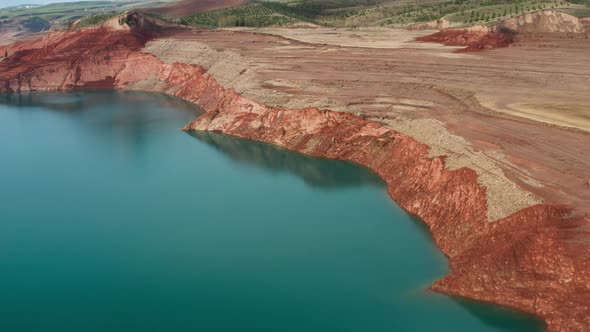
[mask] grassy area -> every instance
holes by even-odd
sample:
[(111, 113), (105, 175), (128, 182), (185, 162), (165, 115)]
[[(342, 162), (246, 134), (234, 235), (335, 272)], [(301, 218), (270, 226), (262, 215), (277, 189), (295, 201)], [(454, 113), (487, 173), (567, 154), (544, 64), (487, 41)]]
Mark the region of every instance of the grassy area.
[(47, 21), (39, 17), (33, 17), (24, 21), (23, 22), (23, 26), (27, 29), (33, 32), (37, 32), (49, 29), (50, 25), (51, 24)]
[(41, 6), (36, 6), (29, 8), (22, 6), (0, 9), (0, 17), (12, 18), (39, 17), (48, 21), (74, 15), (88, 15), (95, 14), (98, 12), (114, 10), (114, 7), (119, 7), (124, 3), (116, 3), (108, 1), (90, 1), (86, 2), (58, 3)]
[(487, 6), (483, 6), (478, 8), (472, 8), (464, 9), (460, 12), (447, 16), (447, 19), (454, 22), (473, 23), (483, 23), (492, 22), (518, 15), (530, 12), (546, 9), (567, 9), (571, 4), (564, 0), (521, 0), (507, 3), (491, 4)]
[[(302, 21), (328, 26), (343, 26), (347, 27), (366, 26), (397, 26), (432, 21), (443, 18), (458, 25), (489, 24), (499, 20), (543, 9), (555, 9), (579, 16), (590, 16), (590, 0), (253, 0), (248, 3), (240, 6), (196, 14), (182, 18), (180, 22), (187, 25), (214, 27), (245, 26), (257, 27), (272, 26), (283, 26)], [(4, 27), (17, 28), (23, 31), (38, 31), (45, 30), (49, 27), (68, 27), (74, 20), (82, 18), (80, 27), (99, 24), (118, 13), (138, 7), (156, 6), (160, 0), (138, 0), (134, 1), (84, 1), (68, 3), (57, 3), (44, 6), (20, 6), (0, 9), (0, 30)]]
[(185, 17), (181, 19), (181, 23), (186, 25), (216, 27), (247, 26), (257, 27), (268, 26), (281, 26), (291, 24), (298, 21), (296, 18), (282, 14), (268, 7), (268, 3), (264, 3), (252, 2), (236, 7), (196, 14), (191, 16)]
[(77, 19), (82, 19), (84, 25), (92, 25), (106, 18), (118, 13), (135, 8), (148, 5), (153, 6), (160, 4), (160, 2), (148, 0), (138, 0), (136, 1), (84, 1), (64, 3), (57, 3), (41, 6), (17, 6), (0, 9), (0, 29), (8, 29), (20, 31), (23, 33), (32, 32), (36, 32), (49, 29), (64, 29), (71, 25), (71, 23)]
[(590, 0), (570, 0), (573, 5), (566, 9), (564, 11), (572, 15), (580, 17), (590, 17)]
[[(338, 19), (347, 17), (366, 7), (373, 7), (387, 0), (274, 0), (255, 0), (241, 6), (192, 15), (181, 19), (181, 23), (189, 25), (214, 27), (219, 26), (279, 26), (291, 24), (299, 21), (303, 21), (325, 25), (334, 25)], [(402, 2), (405, 0), (396, 0)]]
[(490, 23), (513, 16), (544, 9), (568, 10), (575, 5), (565, 0), (456, 0), (454, 1), (447, 1), (416, 3), (410, 3), (402, 5), (396, 3), (382, 4), (375, 7), (365, 9), (350, 15), (340, 23), (344, 25), (404, 25), (432, 21), (444, 18), (452, 22), (465, 25)]
[(90, 26), (94, 26), (99, 25), (116, 16), (122, 13), (123, 12), (114, 12), (116, 13), (98, 14), (93, 15), (81, 19), (76, 28), (82, 28)]
[(444, 18), (459, 25), (488, 24), (514, 16), (545, 9), (554, 9), (580, 16), (590, 15), (590, 0), (401, 0), (259, 0), (239, 7), (197, 14), (181, 20), (185, 24), (203, 26), (254, 26), (285, 25), (297, 21), (305, 21), (328, 26), (395, 26), (432, 21)]

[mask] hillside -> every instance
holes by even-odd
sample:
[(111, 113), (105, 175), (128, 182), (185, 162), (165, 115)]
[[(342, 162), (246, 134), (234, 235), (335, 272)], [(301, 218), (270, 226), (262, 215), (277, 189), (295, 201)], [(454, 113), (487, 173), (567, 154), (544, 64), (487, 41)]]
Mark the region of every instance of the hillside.
[(140, 0), (135, 0), (131, 1), (84, 1), (61, 3), (54, 3), (47, 5), (24, 5), (0, 8), (0, 45), (14, 42), (18, 38), (31, 34), (51, 30), (64, 30), (70, 27), (72, 23), (80, 19), (84, 21), (84, 24), (91, 25), (105, 20), (115, 14), (141, 7), (161, 5), (165, 3), (164, 1)]
[(413, 0), (220, 0), (181, 0), (177, 2), (169, 0), (140, 0), (136, 1), (89, 1), (66, 3), (56, 3), (44, 6), (17, 6), (0, 9), (0, 35), (4, 41), (40, 31), (66, 29), (76, 20), (81, 19), (81, 26), (97, 24), (116, 14), (136, 8), (142, 8), (145, 12), (180, 23), (193, 26), (216, 27), (246, 26), (253, 27), (278, 26), (291, 26), (300, 22), (332, 27), (402, 27), (439, 29), (449, 27), (461, 27), (475, 25), (486, 25), (491, 26), (499, 22), (516, 16), (550, 9), (577, 16), (590, 16), (590, 0)]
[[(200, 26), (274, 26), (289, 25), (300, 20), (326, 26), (344, 27), (375, 26), (397, 27), (424, 24), (426, 28), (440, 28), (450, 26), (466, 26), (479, 24), (492, 25), (497, 22), (528, 13), (550, 9), (564, 12), (576, 16), (584, 16), (590, 14), (590, 0), (519, 0), (515, 1), (501, 0), (458, 0), (450, 1), (366, 0), (362, 1), (342, 0), (286, 0), (278, 1), (255, 0), (232, 7), (230, 1), (223, 2), (229, 7), (210, 11), (200, 10), (196, 13), (182, 17), (180, 21), (185, 24)], [(202, 8), (208, 1), (194, 1), (190, 1), (195, 7)], [(178, 5), (189, 3), (188, 0), (183, 0)], [(231, 2), (245, 2), (242, 0), (231, 0)]]
[(205, 12), (238, 6), (246, 3), (249, 0), (181, 0), (173, 4), (152, 8), (145, 9), (147, 12), (171, 18), (178, 18), (198, 13)]

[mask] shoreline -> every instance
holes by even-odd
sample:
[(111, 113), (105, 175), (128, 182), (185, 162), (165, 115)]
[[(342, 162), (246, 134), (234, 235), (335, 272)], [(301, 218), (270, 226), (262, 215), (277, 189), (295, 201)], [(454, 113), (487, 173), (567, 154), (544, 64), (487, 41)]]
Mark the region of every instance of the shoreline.
[[(387, 191), (391, 199), (409, 214), (416, 217), (428, 227), (429, 233), (437, 246), (449, 260), (450, 273), (433, 284), (430, 289), (436, 292), (504, 306), (538, 317), (547, 323), (547, 319), (534, 309), (520, 303), (480, 293), (474, 293), (457, 288), (456, 272), (464, 268), (460, 262), (465, 259), (463, 250), (470, 251), (479, 248), (467, 248), (460, 250), (453, 244), (468, 241), (473, 245), (478, 241), (465, 234), (457, 234), (447, 225), (439, 225), (440, 219), (434, 215), (444, 215), (448, 218), (460, 217), (461, 221), (452, 223), (460, 224), (467, 217), (473, 217), (476, 238), (489, 236), (493, 233), (503, 233), (508, 224), (522, 221), (530, 215), (537, 218), (526, 222), (545, 224), (577, 221), (564, 218), (571, 210), (567, 208), (540, 204), (527, 208), (496, 222), (488, 222), (481, 211), (485, 209), (485, 190), (476, 183), (477, 175), (470, 169), (446, 170), (443, 157), (428, 158), (429, 147), (405, 135), (386, 128), (378, 124), (347, 113), (309, 108), (302, 110), (287, 110), (259, 105), (251, 100), (246, 102), (263, 108), (262, 113), (251, 115), (257, 111), (231, 113), (227, 111), (210, 110), (183, 128), (188, 131), (209, 131), (267, 143), (311, 156), (352, 162), (367, 168), (376, 173), (387, 184)], [(385, 162), (382, 154), (404, 156), (415, 162), (429, 164), (423, 167), (427, 172), (412, 176), (404, 174), (392, 174), (398, 165), (394, 160), (394, 166)], [(440, 206), (427, 206), (429, 200), (445, 190), (440, 187), (445, 187), (458, 179), (461, 183), (452, 183), (456, 188), (446, 195), (461, 196), (453, 211), (441, 211)], [(416, 190), (414, 186), (421, 186), (431, 175), (435, 178), (446, 178), (438, 189), (431, 191), (428, 197), (421, 197), (427, 190)], [(324, 123), (315, 133), (293, 133), (285, 129), (285, 123), (303, 130), (317, 125), (317, 121)], [(395, 140), (407, 146), (395, 147), (393, 152), (385, 150), (395, 144)], [(345, 137), (340, 137), (341, 131), (336, 127), (343, 128), (347, 133)], [(363, 149), (371, 150), (375, 155), (365, 155)], [(404, 182), (402, 178), (420, 179), (415, 182), (410, 181)], [(467, 211), (460, 211), (465, 205), (472, 208)], [(472, 195), (478, 197), (472, 201)], [(230, 90), (229, 95), (236, 94)], [(308, 127), (306, 121), (312, 122)]]
[[(154, 56), (141, 51), (143, 46), (128, 38), (127, 48), (110, 53), (104, 72), (94, 70), (95, 60), (104, 54), (81, 55), (73, 67), (42, 68), (36, 71), (34, 61), (21, 64), (22, 68), (16, 68), (17, 77), (0, 86), (0, 92), (19, 92), (47, 87), (46, 82), (61, 82), (46, 90), (63, 90), (105, 88), (128, 88), (140, 90), (162, 92), (199, 105), (207, 112), (186, 126), (185, 130), (213, 131), (268, 143), (309, 155), (354, 162), (372, 170), (385, 181), (389, 195), (399, 206), (426, 224), (435, 243), (448, 258), (451, 272), (431, 286), (434, 291), (509, 307), (542, 318), (550, 331), (584, 331), (590, 324), (584, 294), (579, 292), (590, 278), (585, 265), (583, 247), (573, 247), (564, 241), (572, 228), (586, 226), (587, 218), (572, 215), (573, 210), (563, 206), (539, 204), (520, 210), (495, 222), (488, 222), (488, 191), (478, 183), (478, 174), (470, 168), (447, 169), (445, 156), (430, 156), (429, 146), (376, 122), (351, 114), (314, 108), (292, 109), (266, 106), (223, 86), (201, 66), (177, 63), (167, 64)], [(108, 36), (109, 40), (127, 40), (129, 32), (115, 32)], [(89, 50), (83, 33), (78, 35), (84, 51)], [(22, 57), (35, 59), (34, 51)]]

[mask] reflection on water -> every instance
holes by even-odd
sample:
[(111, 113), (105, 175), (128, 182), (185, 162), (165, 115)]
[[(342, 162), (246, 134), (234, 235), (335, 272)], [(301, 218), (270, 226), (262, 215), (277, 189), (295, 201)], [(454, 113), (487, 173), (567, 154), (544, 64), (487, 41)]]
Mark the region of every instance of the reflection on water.
[[(502, 331), (509, 331), (522, 332), (522, 326), (529, 326), (530, 331), (542, 331), (545, 329), (545, 325), (543, 321), (533, 316), (530, 316), (518, 311), (488, 303), (470, 300), (462, 298), (449, 296), (449, 298), (458, 304), (480, 320), (485, 325), (492, 329)], [(509, 321), (503, 318), (509, 315), (513, 316), (513, 320)]]
[(78, 91), (64, 92), (60, 91), (40, 92), (32, 92), (13, 94), (0, 94), (0, 104), (19, 107), (37, 107), (49, 110), (71, 112), (77, 112), (86, 111), (97, 108), (104, 109), (105, 104), (118, 105), (122, 102), (129, 103), (132, 105), (136, 103), (141, 104), (149, 103), (153, 107), (158, 107), (176, 110), (182, 112), (190, 112), (196, 114), (202, 113), (202, 110), (197, 106), (188, 102), (162, 94), (137, 91), (110, 91), (99, 90), (95, 91)]
[(457, 331), (497, 332), (502, 331), (538, 331), (541, 325), (524, 315), (472, 302), (458, 301), (426, 291), (428, 284), (448, 272), (446, 259), (434, 246), (422, 223), (413, 221), (391, 202), (377, 176), (352, 164), (308, 157), (256, 142), (212, 133), (185, 134), (178, 129), (200, 113), (196, 107), (166, 96), (131, 92), (100, 92), (46, 93), (0, 96), (0, 195), (0, 316), (1, 331), (117, 332), (148, 331), (320, 331), (324, 332)]
[[(112, 144), (117, 150), (128, 158), (140, 163), (143, 159), (143, 150), (161, 138), (155, 132), (164, 133), (171, 130), (177, 130), (203, 113), (201, 108), (193, 104), (162, 94), (133, 91), (82, 91), (64, 92), (60, 91), (44, 92), (35, 92), (16, 94), (0, 94), (0, 105), (20, 108), (18, 115), (23, 127), (27, 127), (28, 122), (38, 117), (37, 112), (55, 111), (56, 115), (72, 126), (72, 130), (80, 130), (91, 131), (105, 140), (96, 140), (98, 144)], [(55, 128), (48, 128), (44, 135), (60, 135), (51, 131), (60, 130)], [(124, 112), (121, 111), (121, 104), (127, 105)], [(109, 142), (115, 140), (116, 144)]]
[(289, 172), (298, 176), (309, 185), (314, 187), (333, 188), (369, 184), (377, 186), (385, 186), (384, 182), (374, 173), (358, 166), (347, 162), (328, 162), (320, 158), (314, 158), (267, 144), (216, 133), (204, 132), (189, 132), (190, 135), (220, 151), (234, 162), (259, 167), (274, 172)]

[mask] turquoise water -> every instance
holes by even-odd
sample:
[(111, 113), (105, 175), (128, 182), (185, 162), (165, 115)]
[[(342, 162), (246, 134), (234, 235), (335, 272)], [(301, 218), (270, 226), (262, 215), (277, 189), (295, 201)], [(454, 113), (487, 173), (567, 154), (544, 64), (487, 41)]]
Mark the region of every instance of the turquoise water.
[(447, 272), (447, 261), (433, 244), (422, 224), (407, 215), (388, 198), (383, 183), (369, 171), (347, 163), (311, 158), (267, 145), (215, 134), (187, 134), (178, 129), (198, 114), (198, 108), (162, 95), (124, 92), (86, 92), (62, 94), (53, 93), (0, 96), (0, 331), (29, 332), (36, 331), (358, 331), (542, 331), (539, 320), (493, 306), (449, 298), (426, 290), (429, 284)]

